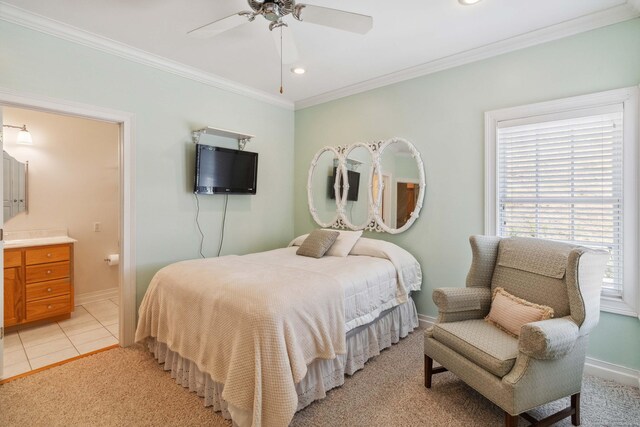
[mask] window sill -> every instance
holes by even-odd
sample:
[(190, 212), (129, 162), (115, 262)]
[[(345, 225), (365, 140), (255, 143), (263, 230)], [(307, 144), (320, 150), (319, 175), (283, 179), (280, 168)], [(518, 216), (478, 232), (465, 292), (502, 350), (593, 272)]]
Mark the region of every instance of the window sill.
[(633, 307), (621, 298), (617, 298), (601, 296), (601, 305), (600, 310), (606, 312), (622, 315), (634, 317), (638, 317), (638, 311)]

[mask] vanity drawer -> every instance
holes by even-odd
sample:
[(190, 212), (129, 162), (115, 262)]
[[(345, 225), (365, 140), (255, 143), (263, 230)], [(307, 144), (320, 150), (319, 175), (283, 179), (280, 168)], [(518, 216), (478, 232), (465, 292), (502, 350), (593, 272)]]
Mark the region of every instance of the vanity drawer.
[(65, 261), (70, 260), (70, 245), (59, 245), (55, 246), (50, 246), (25, 249), (25, 265), (32, 265), (52, 262)]
[(26, 313), (27, 321), (31, 321), (69, 313), (71, 312), (71, 299), (69, 294), (59, 296), (30, 302), (26, 302)]
[(31, 283), (44, 281), (65, 278), (70, 276), (70, 263), (66, 261), (62, 262), (52, 263), (26, 267), (26, 284)]
[(15, 250), (4, 250), (4, 268), (19, 267), (22, 265), (22, 258), (21, 249)]
[(27, 302), (61, 295), (70, 294), (71, 290), (71, 284), (69, 279), (63, 279), (59, 280), (55, 280), (26, 285), (26, 298)]

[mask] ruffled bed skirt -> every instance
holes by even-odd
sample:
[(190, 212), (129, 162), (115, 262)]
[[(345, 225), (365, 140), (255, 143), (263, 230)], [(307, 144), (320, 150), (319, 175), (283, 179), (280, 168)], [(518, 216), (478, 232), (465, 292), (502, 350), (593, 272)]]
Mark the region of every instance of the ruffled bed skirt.
[[(413, 301), (410, 297), (408, 302), (382, 313), (374, 322), (357, 328), (347, 333), (347, 353), (331, 360), (317, 359), (309, 365), (307, 374), (296, 386), (298, 397), (298, 410), (302, 409), (314, 401), (325, 397), (328, 391), (344, 383), (345, 374), (350, 375), (363, 368), (367, 360), (380, 354), (380, 351), (390, 346), (406, 336), (418, 326), (417, 312)], [(219, 412), (226, 419), (233, 419), (235, 425), (251, 425), (252, 414), (228, 404), (222, 397), (224, 385), (213, 381), (209, 374), (201, 372), (195, 363), (170, 350), (165, 344), (149, 338), (147, 342), (150, 350), (159, 363), (164, 364), (164, 371), (170, 371), (176, 382), (203, 398), (205, 407), (212, 406), (214, 411)]]

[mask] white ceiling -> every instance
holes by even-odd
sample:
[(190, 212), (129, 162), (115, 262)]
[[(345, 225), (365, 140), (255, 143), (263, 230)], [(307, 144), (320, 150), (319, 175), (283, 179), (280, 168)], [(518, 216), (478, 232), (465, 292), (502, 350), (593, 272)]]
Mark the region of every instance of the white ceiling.
[(348, 0), (303, 0), (309, 3), (373, 16), (375, 26), (367, 35), (360, 35), (298, 21), (289, 16), (286, 20), (295, 35), (300, 58), (296, 65), (304, 66), (308, 72), (302, 76), (293, 75), (288, 64), (284, 69), (284, 95), (278, 95), (280, 68), (279, 57), (266, 21), (259, 16), (255, 21), (209, 39), (197, 39), (186, 35), (187, 31), (250, 7), (242, 0), (68, 0), (3, 0), (5, 3), (116, 41), (278, 97), (298, 103), (364, 82), (516, 37), (579, 18), (596, 21), (600, 16), (623, 7), (638, 15), (627, 0), (485, 0), (473, 6), (461, 6), (457, 0)]

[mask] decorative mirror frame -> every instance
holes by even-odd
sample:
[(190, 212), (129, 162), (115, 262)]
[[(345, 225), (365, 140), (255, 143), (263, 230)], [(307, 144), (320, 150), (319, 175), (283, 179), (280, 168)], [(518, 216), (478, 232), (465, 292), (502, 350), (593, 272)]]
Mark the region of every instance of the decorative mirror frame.
[[(339, 171), (344, 183), (342, 197), (338, 206), (338, 217), (344, 227), (353, 230), (360, 230), (369, 229), (372, 225), (373, 217), (373, 205), (371, 202), (373, 198), (372, 190), (373, 184), (373, 173), (376, 167), (375, 161), (376, 157), (371, 144), (363, 143), (356, 143), (349, 146), (343, 147), (338, 147), (338, 151), (342, 154)], [(371, 166), (368, 173), (367, 190), (367, 217), (363, 224), (358, 225), (354, 225), (348, 217), (346, 211), (349, 186), (348, 177), (348, 169), (347, 165), (350, 152), (360, 147), (365, 148), (371, 157)], [(336, 178), (336, 186), (339, 187), (337, 184), (339, 182)]]
[(419, 190), (415, 208), (411, 214), (409, 220), (400, 228), (394, 228), (390, 227), (383, 222), (381, 211), (384, 183), (378, 192), (377, 198), (372, 204), (373, 206), (374, 218), (376, 225), (376, 231), (386, 232), (392, 234), (399, 234), (409, 229), (417, 219), (422, 208), (425, 194), (426, 183), (424, 169), (424, 165), (419, 152), (415, 146), (407, 140), (402, 138), (392, 138), (386, 141), (376, 143), (376, 158), (374, 162), (375, 174), (377, 175), (379, 184), (383, 182), (381, 163), (385, 149), (392, 144), (399, 143), (405, 144), (409, 149), (412, 157), (415, 161), (418, 168)]
[(313, 175), (319, 160), (323, 153), (328, 151), (333, 153), (338, 160), (339, 158), (339, 163), (342, 163), (342, 156), (338, 148), (327, 146), (319, 150), (313, 158), (309, 169), (308, 176), (307, 190), (309, 210), (315, 222), (323, 228), (338, 228), (340, 218), (339, 211), (340, 205), (338, 197), (338, 180), (336, 179), (339, 174), (338, 172), (334, 178), (334, 188), (336, 204), (336, 213), (334, 218), (328, 222), (321, 221), (314, 204), (312, 187), (313, 181)]
[[(424, 165), (418, 150), (410, 141), (402, 138), (395, 137), (388, 140), (369, 143), (357, 143), (347, 146), (340, 146), (336, 147), (326, 146), (319, 150), (314, 157), (309, 168), (307, 190), (309, 210), (315, 222), (323, 228), (335, 228), (357, 230), (365, 230), (398, 234), (408, 230), (418, 218), (423, 205), (426, 188)], [(407, 222), (400, 228), (392, 228), (384, 223), (381, 212), (382, 200), (384, 190), (383, 177), (381, 165), (382, 157), (386, 148), (395, 143), (405, 144), (409, 149), (418, 169), (419, 185), (419, 191), (415, 208)], [(351, 223), (346, 214), (346, 209), (349, 185), (348, 179), (344, 178), (343, 193), (339, 198), (339, 182), (338, 177), (347, 177), (347, 157), (357, 147), (365, 147), (372, 156), (372, 161), (367, 184), (368, 211), (366, 223), (359, 225), (355, 225)], [(336, 215), (330, 222), (321, 222), (313, 202), (313, 174), (320, 156), (327, 151), (332, 152), (338, 160), (337, 172), (334, 178), (334, 188), (336, 204)], [(377, 177), (380, 187), (376, 200), (373, 200), (373, 181), (374, 173)]]

